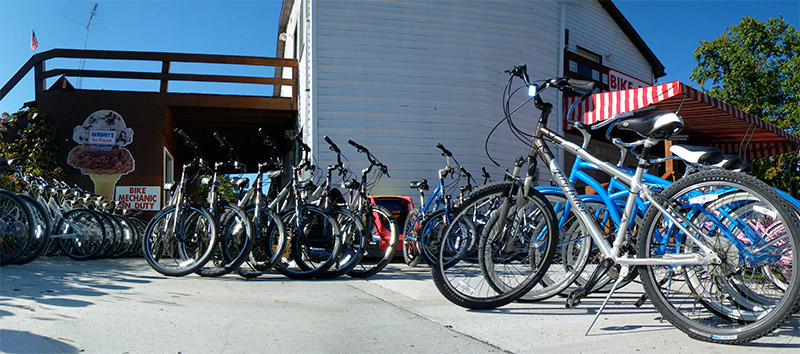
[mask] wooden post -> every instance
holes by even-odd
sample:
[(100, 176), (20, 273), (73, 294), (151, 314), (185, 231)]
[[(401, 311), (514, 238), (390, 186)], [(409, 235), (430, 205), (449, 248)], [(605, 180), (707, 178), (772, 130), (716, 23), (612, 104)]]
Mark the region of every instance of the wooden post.
[(169, 79), (168, 81), (167, 76), (170, 72), (171, 61), (163, 61), (162, 64), (162, 70), (161, 72), (163, 76), (160, 82), (160, 93), (167, 93), (168, 91)]
[(292, 67), (292, 77), (294, 81), (292, 96), (292, 109), (297, 111), (298, 107), (298, 90), (299, 86), (298, 69), (298, 64), (296, 61), (295, 63)]
[[(670, 180), (674, 183), (676, 181), (674, 167), (674, 160), (667, 160), (665, 164), (665, 169), (666, 169), (665, 173), (662, 177), (663, 179)], [(669, 149), (673, 144), (673, 142), (669, 140), (664, 141), (665, 157), (669, 157), (673, 155)]]
[(38, 100), (45, 89), (46, 84), (44, 75), (45, 69), (45, 61), (36, 61), (34, 67), (35, 92), (35, 100)]

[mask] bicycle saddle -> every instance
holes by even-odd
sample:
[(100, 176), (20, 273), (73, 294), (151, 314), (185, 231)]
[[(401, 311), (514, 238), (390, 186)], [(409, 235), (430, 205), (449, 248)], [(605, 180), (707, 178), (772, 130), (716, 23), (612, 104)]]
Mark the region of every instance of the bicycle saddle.
[(345, 188), (353, 190), (356, 190), (360, 188), (361, 184), (354, 179), (349, 179), (342, 183), (342, 187)]
[(713, 166), (722, 168), (728, 170), (735, 170), (739, 169), (743, 166), (744, 162), (742, 158), (737, 155), (724, 155), (722, 160), (718, 163)]
[(411, 181), (408, 186), (412, 189), (421, 189), (426, 191), (430, 189), (429, 188), (426, 178), (418, 181)]
[(683, 160), (690, 163), (697, 164), (704, 164), (713, 165), (718, 163), (723, 160), (723, 154), (719, 149), (711, 147), (688, 145), (680, 144), (676, 144), (670, 147), (669, 151)]
[(297, 185), (299, 189), (313, 189), (314, 187), (313, 182), (310, 178), (309, 180), (299, 181), (298, 180)]
[(627, 118), (621, 120), (613, 126), (622, 131), (627, 131), (634, 132), (643, 137), (664, 140), (668, 139), (672, 135), (679, 132), (684, 126), (682, 118), (674, 113), (670, 112), (657, 112), (643, 116)]
[(246, 187), (249, 183), (249, 178), (238, 178), (236, 179), (235, 179), (231, 182), (238, 188), (242, 188)]

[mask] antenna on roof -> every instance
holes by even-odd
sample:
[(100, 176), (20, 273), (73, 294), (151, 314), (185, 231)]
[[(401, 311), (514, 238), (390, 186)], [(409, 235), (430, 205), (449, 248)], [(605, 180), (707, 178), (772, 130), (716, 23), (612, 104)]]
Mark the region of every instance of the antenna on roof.
[[(71, 1), (70, 2), (67, 7), (63, 8), (60, 12), (60, 16), (71, 19), (74, 22), (86, 28), (83, 50), (86, 50), (88, 44), (88, 40), (91, 29), (97, 27), (97, 25), (102, 25), (102, 21), (98, 21), (98, 10), (97, 12), (98, 4), (94, 3), (90, 10), (85, 10), (79, 9), (77, 4)], [(77, 76), (75, 88), (81, 88), (83, 76)], [(78, 69), (82, 71), (85, 67), (85, 58), (81, 58)]]

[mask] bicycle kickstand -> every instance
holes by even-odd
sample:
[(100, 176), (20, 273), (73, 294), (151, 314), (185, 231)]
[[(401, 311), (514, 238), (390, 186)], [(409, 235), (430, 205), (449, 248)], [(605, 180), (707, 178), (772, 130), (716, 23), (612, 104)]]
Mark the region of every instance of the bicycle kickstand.
[(571, 309), (577, 307), (580, 303), (582, 299), (588, 296), (598, 281), (610, 270), (614, 263), (613, 259), (609, 258), (606, 258), (596, 267), (587, 281), (584, 285), (572, 291), (566, 299), (565, 307)]

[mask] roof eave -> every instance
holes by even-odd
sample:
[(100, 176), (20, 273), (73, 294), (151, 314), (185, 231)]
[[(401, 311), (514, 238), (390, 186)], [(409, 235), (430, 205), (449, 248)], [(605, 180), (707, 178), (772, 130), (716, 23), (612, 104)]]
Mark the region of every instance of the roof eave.
[(598, 0), (601, 5), (609, 14), (612, 18), (633, 43), (644, 56), (651, 66), (654, 78), (659, 78), (666, 75), (664, 66), (625, 17), (613, 3), (611, 0)]

